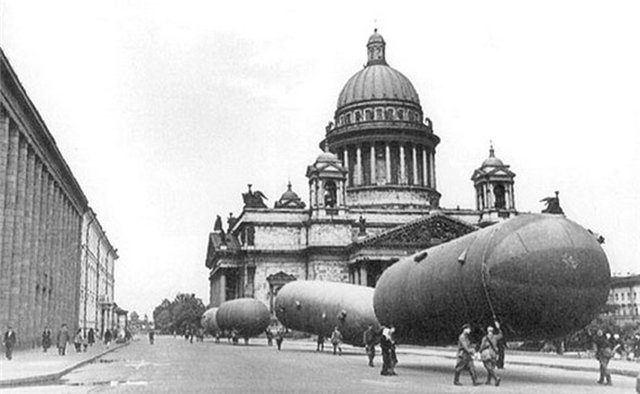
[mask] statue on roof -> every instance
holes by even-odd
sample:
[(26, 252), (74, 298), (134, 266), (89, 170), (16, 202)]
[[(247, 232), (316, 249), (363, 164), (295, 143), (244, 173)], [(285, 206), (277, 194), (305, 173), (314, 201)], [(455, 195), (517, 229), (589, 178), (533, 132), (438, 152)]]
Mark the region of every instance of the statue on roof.
[(251, 190), (252, 185), (248, 183), (248, 192), (242, 194), (243, 199), (245, 208), (268, 208), (264, 202), (268, 198), (260, 191), (255, 191), (255, 192)]
[(214, 232), (219, 232), (224, 233), (223, 227), (222, 224), (222, 220), (220, 215), (216, 215), (216, 219), (214, 225)]
[(559, 202), (559, 191), (555, 191), (555, 197), (548, 197), (541, 200), (541, 202), (545, 202), (547, 204), (546, 208), (541, 211), (542, 213), (559, 214), (564, 214)]

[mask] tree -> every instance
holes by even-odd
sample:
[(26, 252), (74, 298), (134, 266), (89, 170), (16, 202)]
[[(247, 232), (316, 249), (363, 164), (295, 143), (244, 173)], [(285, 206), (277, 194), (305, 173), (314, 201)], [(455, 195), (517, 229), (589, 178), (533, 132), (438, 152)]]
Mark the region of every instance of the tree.
[(193, 294), (178, 293), (173, 301), (165, 299), (154, 309), (153, 316), (156, 330), (166, 334), (175, 332), (181, 334), (185, 332), (187, 328), (196, 328), (200, 327), (200, 319), (205, 310), (205, 307), (201, 299), (198, 298)]

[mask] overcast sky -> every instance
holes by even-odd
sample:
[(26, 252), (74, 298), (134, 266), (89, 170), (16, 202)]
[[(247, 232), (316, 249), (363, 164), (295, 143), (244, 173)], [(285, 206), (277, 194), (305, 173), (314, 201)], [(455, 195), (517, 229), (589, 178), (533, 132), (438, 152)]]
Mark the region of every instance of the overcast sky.
[(387, 61), (411, 80), (420, 96), (425, 115), (430, 117), (441, 140), (436, 156), (438, 185), (444, 207), (474, 207), (474, 190), (469, 176), (488, 155), (489, 140), (493, 140), (497, 156), (510, 165), (516, 176), (516, 207), (522, 211), (538, 211), (544, 207), (538, 200), (560, 190), (561, 204), (569, 218), (604, 235), (613, 272), (640, 271), (640, 224), (640, 7), (635, 1), (555, 1), (516, 2), (511, 1), (371, 2), (304, 2), (118, 1), (12, 1), (0, 3), (0, 44), (44, 120), (121, 257), (116, 263), (116, 300), (123, 308), (149, 314), (165, 298), (173, 298), (177, 292), (193, 292), (208, 304), (208, 272), (204, 265), (208, 234), (217, 215), (239, 214), (247, 182), (266, 194), (271, 205), (285, 189), (288, 179), (303, 198), (307, 196), (305, 169), (319, 153), (318, 145), (332, 116), (343, 84), (366, 63), (366, 42), (376, 23), (387, 44)]

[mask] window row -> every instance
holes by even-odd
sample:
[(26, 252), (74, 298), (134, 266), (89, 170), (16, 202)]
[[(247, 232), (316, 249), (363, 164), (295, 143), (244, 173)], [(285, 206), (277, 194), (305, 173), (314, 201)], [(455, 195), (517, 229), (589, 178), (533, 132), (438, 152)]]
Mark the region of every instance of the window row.
[(358, 123), (363, 121), (386, 120), (397, 120), (415, 122), (420, 122), (421, 118), (421, 114), (417, 111), (409, 109), (387, 107), (389, 108), (374, 108), (362, 110), (356, 110), (348, 112), (339, 116), (337, 120), (337, 125), (340, 126), (347, 124)]

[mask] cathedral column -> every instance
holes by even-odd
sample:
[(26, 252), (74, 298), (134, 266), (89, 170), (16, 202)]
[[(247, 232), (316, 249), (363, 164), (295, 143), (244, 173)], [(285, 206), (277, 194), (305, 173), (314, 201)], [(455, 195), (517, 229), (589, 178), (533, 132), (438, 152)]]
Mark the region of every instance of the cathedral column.
[(309, 191), (310, 199), (310, 203), (309, 201), (310, 208), (312, 208), (316, 206), (316, 182), (315, 180), (310, 182)]
[(422, 175), (422, 182), (423, 186), (429, 186), (428, 182), (427, 171), (428, 167), (427, 166), (427, 150), (424, 148), (422, 148), (422, 170), (423, 168)]
[(346, 147), (344, 148), (343, 159), (343, 165), (347, 171), (347, 184), (348, 186), (351, 176), (351, 175), (349, 171), (349, 164), (348, 147)]
[(388, 141), (385, 145), (385, 159), (386, 179), (386, 183), (389, 184), (391, 183), (391, 160), (390, 147)]
[[(0, 109), (0, 191), (0, 234), (0, 269), (2, 273), (0, 276), (0, 289), (9, 289), (11, 284), (12, 254), (12, 249), (10, 246), (12, 242), (13, 232), (12, 225), (14, 218), (15, 210), (13, 209), (15, 198), (15, 188), (16, 178), (13, 174), (17, 165), (17, 157), (15, 145), (17, 141), (10, 129), (10, 118)], [(10, 291), (0, 291), (0, 304), (7, 306), (0, 309), (0, 321), (9, 322), (9, 308), (11, 296)]]
[(417, 152), (416, 147), (414, 144), (412, 147), (412, 154), (413, 174), (413, 185), (418, 185), (418, 173), (417, 156)]
[(361, 263), (361, 271), (360, 275), (361, 281), (360, 285), (366, 286), (368, 285), (367, 280), (367, 268), (365, 263)]
[(400, 180), (399, 184), (406, 184), (405, 165), (405, 154), (404, 147), (401, 143), (399, 146), (399, 152), (400, 172)]
[(370, 181), (371, 186), (376, 184), (376, 167), (375, 146), (375, 142), (371, 142), (370, 153), (370, 177), (371, 183)]
[(429, 156), (431, 164), (430, 168), (431, 172), (431, 187), (435, 189), (436, 187), (435, 165), (435, 152), (436, 151), (432, 150)]
[(226, 301), (226, 276), (224, 272), (225, 271), (221, 271), (220, 279), (219, 284), (220, 282), (220, 304), (221, 304)]
[(355, 172), (354, 176), (355, 186), (360, 186), (362, 183), (363, 174), (362, 171), (362, 163), (361, 146), (357, 146), (356, 153), (356, 159)]

